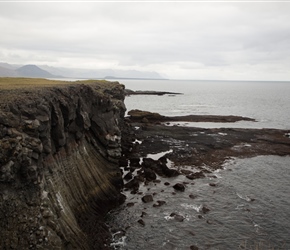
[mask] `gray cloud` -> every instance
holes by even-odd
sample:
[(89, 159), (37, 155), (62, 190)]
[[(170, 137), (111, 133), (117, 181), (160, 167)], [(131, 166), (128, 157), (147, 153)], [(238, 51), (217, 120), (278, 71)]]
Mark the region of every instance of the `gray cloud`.
[(212, 79), (234, 79), (289, 80), (290, 56), (290, 3), (257, 3), (221, 2), (203, 3), (199, 2), (185, 3), (84, 3), (50, 3), (46, 2), (38, 3), (2, 3), (0, 5), (0, 28), (1, 32), (0, 47), (1, 61), (12, 63), (26, 63), (47, 64), (53, 66), (131, 69), (156, 71), (171, 78)]

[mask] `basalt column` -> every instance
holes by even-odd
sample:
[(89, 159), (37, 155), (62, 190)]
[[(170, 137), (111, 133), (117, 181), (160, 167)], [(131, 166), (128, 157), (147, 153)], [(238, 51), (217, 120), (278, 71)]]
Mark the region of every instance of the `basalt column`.
[(118, 83), (100, 82), (89, 82), (84, 84), (73, 84), (54, 87), (41, 87), (0, 91), (0, 207), (0, 249), (105, 249), (104, 240), (106, 232), (101, 222), (104, 215), (108, 210), (122, 201), (120, 190), (123, 184), (120, 171), (117, 164), (121, 153), (121, 128), (125, 111), (124, 101), (124, 86)]

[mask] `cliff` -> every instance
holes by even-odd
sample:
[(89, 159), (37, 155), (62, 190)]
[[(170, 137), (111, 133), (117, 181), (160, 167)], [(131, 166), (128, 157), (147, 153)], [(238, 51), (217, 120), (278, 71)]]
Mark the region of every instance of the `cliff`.
[(121, 173), (118, 167), (118, 159), (121, 153), (121, 128), (125, 111), (124, 101), (124, 86), (118, 83), (112, 83), (104, 81), (89, 81), (69, 83), (39, 79), (15, 79), (1, 78), (0, 83), (0, 231), (0, 249), (105, 249), (103, 238), (106, 231), (100, 222), (107, 211), (121, 202), (120, 189), (123, 185)]

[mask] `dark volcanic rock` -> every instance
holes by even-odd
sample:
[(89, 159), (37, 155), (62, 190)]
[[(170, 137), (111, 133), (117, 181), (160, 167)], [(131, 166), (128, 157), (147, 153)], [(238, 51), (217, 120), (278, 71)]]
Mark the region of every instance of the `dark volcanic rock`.
[(135, 191), (137, 191), (139, 188), (139, 181), (135, 178), (133, 179), (127, 183), (125, 184), (124, 185), (125, 188), (131, 189)]
[(145, 224), (144, 220), (140, 219), (139, 218), (138, 223), (141, 224), (143, 226), (145, 226)]
[[(117, 83), (101, 82), (64, 83), (57, 85), (53, 82), (42, 79), (16, 79), (20, 85), (24, 81), (22, 88), (11, 85), (9, 89), (2, 90), (0, 85), (0, 199), (0, 249), (102, 249), (109, 234), (105, 228), (103, 220), (104, 214), (125, 199), (119, 190), (123, 187), (122, 175), (117, 163), (121, 154), (121, 129), (125, 112), (124, 99), (124, 86)], [(45, 86), (36, 82), (45, 82)]]
[(142, 122), (142, 119), (146, 119), (147, 122), (167, 122), (171, 121), (190, 122), (215, 122), (228, 123), (240, 121), (244, 120), (245, 121), (255, 121), (254, 119), (246, 117), (238, 116), (226, 116), (204, 115), (198, 115), (176, 116), (173, 117), (163, 116), (157, 113), (152, 113), (152, 112), (135, 109), (136, 110), (131, 110), (128, 112), (129, 118), (130, 120), (135, 122), (137, 121)]
[(211, 210), (205, 206), (202, 206), (201, 210), (203, 214), (204, 213), (205, 214), (209, 212)]
[(129, 89), (125, 89), (125, 94), (129, 96), (132, 95), (159, 95), (157, 96), (166, 95), (181, 95), (182, 93), (171, 92), (161, 91), (144, 91), (138, 90), (140, 91), (134, 91)]
[(145, 203), (152, 202), (153, 200), (153, 196), (151, 195), (146, 195), (142, 197), (142, 201)]
[(176, 184), (172, 187), (176, 190), (181, 191), (183, 191), (181, 192), (185, 191), (185, 186), (183, 184), (179, 183)]
[(164, 201), (162, 201), (158, 200), (157, 203), (153, 204), (153, 207), (159, 207), (167, 203)]
[(179, 222), (183, 222), (185, 218), (184, 217), (184, 216), (178, 214), (174, 212), (170, 214), (170, 217), (174, 217), (175, 220)]
[(157, 177), (153, 170), (146, 168), (144, 168), (144, 173), (146, 180), (151, 181), (156, 180)]
[(132, 172), (128, 172), (124, 177), (125, 180), (131, 180), (133, 177)]
[(187, 178), (191, 180), (199, 178), (204, 178), (205, 176), (203, 172), (195, 172), (197, 173), (192, 173), (188, 175), (186, 175)]

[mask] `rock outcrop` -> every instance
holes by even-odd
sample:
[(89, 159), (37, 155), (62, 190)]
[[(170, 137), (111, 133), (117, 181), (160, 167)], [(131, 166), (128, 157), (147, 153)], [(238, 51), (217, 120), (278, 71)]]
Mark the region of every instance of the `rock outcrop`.
[(230, 123), (240, 121), (255, 121), (254, 119), (247, 117), (229, 115), (225, 116), (217, 115), (197, 115), (175, 116), (164, 116), (157, 113), (135, 109), (134, 110), (130, 110), (128, 113), (128, 119), (129, 119), (133, 122), (151, 123), (170, 122), (211, 122), (226, 123)]
[(104, 226), (100, 221), (108, 210), (122, 201), (120, 190), (123, 185), (122, 176), (118, 166), (118, 159), (121, 153), (121, 128), (125, 112), (124, 99), (124, 86), (117, 83), (87, 81), (71, 84), (56, 86), (30, 86), (16, 89), (10, 88), (0, 89), (0, 233), (0, 249), (107, 249), (104, 240), (106, 233)]

